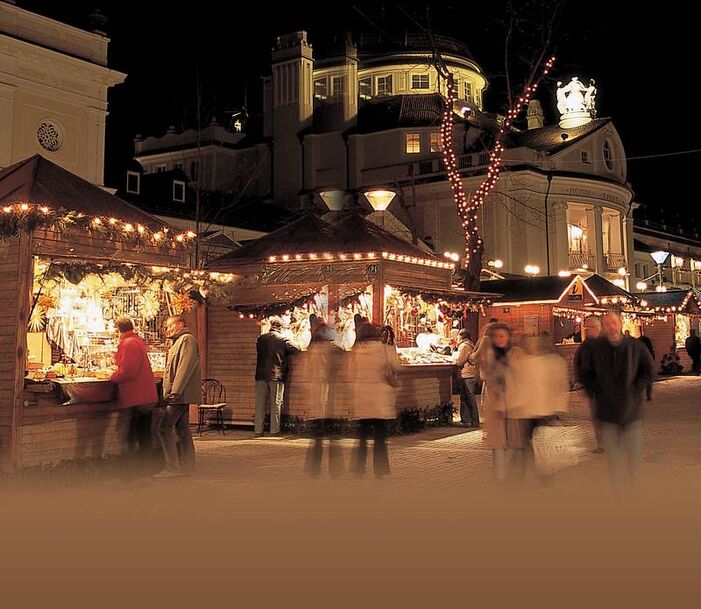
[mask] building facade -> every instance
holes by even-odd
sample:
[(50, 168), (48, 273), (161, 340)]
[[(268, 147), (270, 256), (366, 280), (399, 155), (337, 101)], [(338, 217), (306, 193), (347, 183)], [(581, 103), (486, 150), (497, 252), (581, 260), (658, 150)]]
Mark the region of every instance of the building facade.
[(107, 64), (108, 39), (103, 33), (86, 31), (28, 11), (9, 3), (0, 2), (0, 168), (8, 166), (38, 153), (71, 172), (97, 185), (104, 184), (105, 121), (108, 113), (107, 96), (109, 88), (122, 83), (127, 76), (109, 68)]
[[(463, 236), (445, 172), (440, 131), (445, 83), (439, 78), (432, 61), (434, 45), (453, 74), (459, 100), (455, 106), (453, 146), (467, 194), (475, 191), (485, 176), (500, 117), (485, 111), (482, 97), (489, 83), (482, 69), (463, 43), (437, 35), (432, 43), (424, 34), (385, 39), (379, 36), (341, 37), (320, 50), (314, 49), (304, 31), (278, 37), (272, 52), (271, 74), (264, 82), (264, 138), (255, 145), (238, 138), (234, 128), (219, 136), (219, 150), (206, 160), (205, 182), (214, 186), (242, 171), (244, 150), (256, 160), (256, 192), (290, 208), (321, 206), (320, 192), (337, 190), (349, 193), (348, 200), (367, 205), (363, 192), (383, 187), (397, 192), (388, 212), (405, 223), (414, 240), (429, 243), (438, 253), (463, 251)], [(575, 79), (557, 91), (563, 109), (560, 123), (547, 124), (537, 100), (528, 109), (528, 129), (514, 130), (508, 136), (502, 177), (480, 213), (486, 260), (500, 261), (503, 273), (524, 274), (525, 266), (538, 267), (540, 275), (569, 270), (591, 270), (627, 286), (633, 257), (633, 193), (628, 183), (624, 146), (611, 119), (595, 117), (594, 88)], [(189, 172), (193, 145), (168, 146), (165, 140), (185, 137), (174, 133), (137, 142), (137, 158), (146, 173), (179, 169)], [(235, 154), (222, 153), (227, 137)]]

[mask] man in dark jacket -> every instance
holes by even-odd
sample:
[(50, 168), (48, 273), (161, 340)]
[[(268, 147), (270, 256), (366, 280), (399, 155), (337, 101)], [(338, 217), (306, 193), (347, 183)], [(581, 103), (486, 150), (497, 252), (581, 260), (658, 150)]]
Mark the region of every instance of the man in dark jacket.
[(621, 319), (616, 313), (609, 313), (602, 318), (603, 336), (592, 343), (588, 353), (580, 361), (581, 379), (585, 390), (594, 402), (595, 417), (600, 426), (601, 441), (606, 452), (611, 480), (615, 490), (619, 492), (628, 489), (633, 483), (642, 455), (642, 393), (652, 379), (653, 363), (648, 351), (640, 341), (623, 335)]
[(701, 366), (701, 340), (697, 335), (695, 330), (691, 330), (690, 335), (685, 342), (685, 348), (689, 356), (692, 360), (692, 372), (699, 373)]
[[(655, 354), (653, 345), (651, 340), (645, 335), (641, 334), (639, 340), (644, 344), (648, 351), (653, 361), (653, 373), (652, 378), (654, 379), (656, 373), (654, 367)], [(652, 394), (653, 384), (651, 380), (646, 389), (647, 396), (647, 400), (650, 401), (652, 400)]]
[[(589, 315), (584, 322), (584, 340), (575, 353), (574, 358), (574, 370), (576, 379), (581, 385), (582, 381), (582, 362), (588, 360), (592, 346), (601, 335), (601, 318), (596, 315)], [(601, 441), (600, 426), (598, 421), (595, 416), (594, 403), (590, 399), (590, 408), (597, 446), (593, 452), (600, 453), (604, 451)]]
[(255, 377), (256, 385), (255, 437), (263, 437), (266, 400), (270, 397), (271, 406), (270, 427), (270, 435), (277, 436), (280, 431), (280, 417), (284, 394), (284, 384), (287, 373), (289, 355), (299, 350), (281, 335), (282, 323), (279, 319), (274, 319), (271, 323), (270, 331), (266, 334), (259, 336), (257, 343), (257, 360)]

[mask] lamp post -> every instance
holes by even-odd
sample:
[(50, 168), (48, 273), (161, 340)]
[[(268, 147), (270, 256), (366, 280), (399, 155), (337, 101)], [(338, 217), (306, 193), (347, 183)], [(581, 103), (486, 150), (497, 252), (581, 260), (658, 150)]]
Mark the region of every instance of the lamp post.
[(332, 211), (341, 211), (343, 208), (350, 195), (346, 191), (338, 189), (329, 189), (325, 190), (319, 191), (319, 195), (331, 212)]
[(663, 251), (655, 251), (650, 254), (651, 257), (657, 265), (658, 269), (658, 283), (660, 288), (663, 287), (664, 280), (663, 275), (663, 265), (669, 256), (669, 252)]
[(372, 207), (374, 211), (379, 212), (380, 225), (384, 230), (384, 213), (396, 195), (396, 192), (385, 188), (379, 188), (375, 189), (369, 189), (363, 193)]

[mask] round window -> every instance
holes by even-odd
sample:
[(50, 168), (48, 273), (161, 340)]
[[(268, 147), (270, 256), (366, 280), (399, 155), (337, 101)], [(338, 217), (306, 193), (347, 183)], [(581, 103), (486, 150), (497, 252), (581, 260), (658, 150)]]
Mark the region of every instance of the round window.
[(60, 150), (63, 145), (63, 131), (59, 124), (52, 120), (45, 119), (42, 120), (37, 129), (37, 139), (40, 145), (47, 151), (54, 152)]

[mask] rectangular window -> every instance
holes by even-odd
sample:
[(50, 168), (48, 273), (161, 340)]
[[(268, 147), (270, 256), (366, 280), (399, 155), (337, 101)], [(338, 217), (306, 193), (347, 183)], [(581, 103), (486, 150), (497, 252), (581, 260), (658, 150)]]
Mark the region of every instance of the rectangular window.
[(181, 162), (177, 162), (179, 163), (174, 163), (173, 167), (175, 171), (176, 170), (181, 171), (183, 170), (183, 163)]
[(178, 180), (173, 180), (173, 193), (172, 197), (174, 202), (185, 202), (185, 183)]
[(332, 79), (332, 88), (331, 93), (332, 97), (341, 98), (344, 94), (344, 76), (333, 76)]
[(435, 153), (443, 151), (441, 137), (439, 132), (430, 132), (430, 152)]
[(127, 193), (136, 194), (140, 194), (140, 174), (137, 172), (127, 171), (127, 182), (126, 189)]
[(412, 89), (429, 89), (429, 74), (418, 74), (412, 75)]
[(197, 181), (199, 177), (199, 162), (197, 161), (192, 161), (190, 165), (190, 179), (193, 181)]
[(416, 154), (421, 152), (421, 148), (420, 133), (405, 133), (405, 152), (408, 154)]
[(158, 173), (165, 172), (166, 170), (166, 164), (156, 165), (156, 172)]
[(489, 164), (489, 153), (481, 153), (479, 156), (478, 162), (480, 166)]
[(650, 275), (649, 270), (649, 266), (645, 264), (643, 266), (643, 278), (645, 279), (649, 277)]
[(377, 80), (377, 96), (385, 96), (392, 95), (392, 75), (386, 75), (388, 76), (378, 77)]
[(591, 162), (589, 155), (589, 151), (583, 150), (581, 152), (581, 162), (585, 164), (590, 164)]
[(635, 263), (635, 276), (641, 279), (645, 277), (642, 274), (642, 265), (639, 263)]
[(470, 103), (474, 103), (474, 99), (473, 86), (471, 82), (463, 82), (463, 92), (464, 100)]
[(359, 80), (358, 84), (358, 88), (359, 94), (360, 99), (370, 99), (372, 95), (371, 84), (371, 77), (366, 77), (368, 78), (363, 78)]
[(320, 100), (324, 100), (328, 98), (328, 83), (327, 78), (314, 79), (314, 97)]

